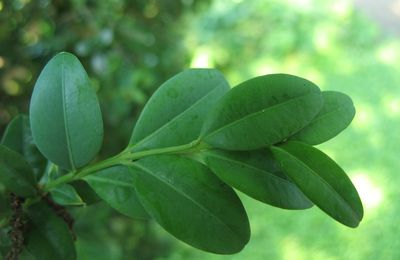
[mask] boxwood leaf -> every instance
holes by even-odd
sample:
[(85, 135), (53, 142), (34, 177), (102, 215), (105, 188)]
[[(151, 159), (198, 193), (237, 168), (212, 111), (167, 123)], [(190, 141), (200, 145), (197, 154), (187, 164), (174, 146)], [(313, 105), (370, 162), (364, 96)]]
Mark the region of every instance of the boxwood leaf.
[(131, 167), (138, 175), (136, 186), (139, 197), (149, 214), (167, 231), (179, 239), (197, 248), (210, 252), (222, 254), (232, 254), (241, 250), (249, 240), (250, 232), (248, 218), (241, 202), (233, 190), (217, 178), (207, 167), (200, 163), (184, 157), (169, 155), (161, 155), (143, 158), (135, 162)]
[(29, 122), (29, 118), (25, 115), (18, 115), (9, 123), (5, 131), (0, 143), (5, 146), (17, 152), (23, 156), (28, 162), (32, 166), (36, 179), (39, 180), (43, 173), (46, 166), (47, 161), (37, 148), (33, 140), (30, 126)]
[(276, 207), (287, 209), (304, 209), (312, 207), (312, 204), (297, 187), (294, 183), (291, 182), (278, 166), (270, 151), (266, 149), (242, 152), (230, 152), (219, 150), (210, 150), (204, 153), (206, 163), (215, 174), (223, 181), (229, 185), (243, 192), (253, 198)]
[(203, 121), (205, 116), (221, 96), (229, 90), (229, 86), (221, 73), (213, 69), (191, 69), (180, 73), (167, 81), (154, 93), (145, 106), (138, 120), (133, 132), (130, 143), (135, 144), (134, 151), (186, 144), (198, 138)]
[(298, 142), (290, 141), (278, 147), (272, 147), (272, 151), (284, 171), (312, 202), (333, 218), (345, 225), (351, 227), (357, 227), (363, 216), (363, 209), (361, 201), (356, 190), (351, 181), (342, 169), (331, 159), (326, 155), (314, 147)]
[(299, 77), (285, 74), (272, 74), (254, 78), (240, 84), (228, 92), (218, 103), (214, 109), (210, 112), (205, 121), (202, 131), (203, 140), (214, 147), (229, 150), (251, 150), (269, 146), (279, 142), (289, 137), (307, 125), (319, 111), (322, 105), (322, 100), (319, 88), (311, 82)]
[(31, 166), (26, 161), (20, 154), (0, 144), (0, 181), (9, 191), (14, 192), (17, 196), (28, 197), (36, 195), (36, 184), (35, 177), (32, 170)]
[(92, 189), (105, 201), (114, 209), (127, 216), (135, 218), (148, 218), (149, 216), (138, 199), (134, 183), (135, 183), (135, 174), (126, 166), (119, 165), (104, 169), (94, 174), (85, 177), (85, 179)]
[(38, 203), (29, 207), (27, 214), (30, 221), (30, 229), (26, 237), (26, 250), (37, 259), (54, 259), (71, 260), (76, 259), (76, 253), (74, 243), (70, 232), (66, 223), (56, 215), (49, 207), (42, 203)]
[(334, 137), (346, 128), (350, 124), (354, 117), (356, 112), (351, 98), (344, 94), (339, 92), (329, 91), (322, 92), (323, 102), (323, 107), (316, 117), (304, 128), (289, 139), (305, 142), (312, 145), (316, 145), (324, 142)]
[(53, 200), (57, 203), (61, 205), (68, 206), (77, 206), (86, 204), (84, 202), (74, 188), (74, 187), (68, 184), (64, 184), (59, 186), (58, 186), (51, 190), (51, 195)]
[(40, 75), (35, 85), (30, 104), (30, 116), (33, 138), (39, 149), (49, 160), (63, 168), (69, 170), (81, 167), (88, 163), (97, 153), (102, 143), (103, 133), (103, 129), (101, 113), (95, 91), (90, 85), (90, 81), (83, 67), (77, 58), (72, 54), (63, 52), (58, 54), (47, 63)]

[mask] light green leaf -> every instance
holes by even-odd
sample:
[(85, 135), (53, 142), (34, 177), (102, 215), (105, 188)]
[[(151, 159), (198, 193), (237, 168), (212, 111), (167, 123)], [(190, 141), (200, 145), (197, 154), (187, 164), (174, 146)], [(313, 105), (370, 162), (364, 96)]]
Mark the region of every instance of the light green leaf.
[(10, 191), (15, 193), (16, 195), (24, 197), (28, 197), (36, 195), (36, 184), (35, 177), (31, 168), (31, 167), (20, 154), (0, 144), (0, 182)]
[(49, 61), (41, 73), (35, 85), (31, 100), (30, 109), (30, 116), (33, 138), (39, 149), (49, 160), (63, 168), (69, 170), (81, 167), (88, 163), (97, 153), (102, 143), (103, 133), (103, 129), (101, 113), (95, 91), (91, 86), (89, 79), (84, 69), (79, 61), (74, 55), (64, 52), (57, 55)]
[(288, 178), (279, 168), (270, 151), (266, 149), (242, 152), (229, 152), (218, 150), (211, 150), (204, 153), (206, 163), (215, 174), (223, 181), (229, 185), (243, 192), (253, 198), (276, 207), (287, 209), (304, 209), (309, 208), (313, 205), (296, 186)]
[(135, 183), (135, 174), (128, 167), (120, 165), (122, 166), (115, 166), (99, 171), (96, 173), (85, 177), (85, 179), (90, 186), (97, 194), (100, 197), (112, 207), (121, 213), (130, 217), (137, 218), (148, 218), (148, 214), (138, 199), (134, 183)]
[(5, 146), (17, 152), (23, 156), (33, 168), (34, 173), (37, 180), (39, 180), (44, 171), (47, 161), (39, 151), (36, 146), (33, 140), (30, 126), (28, 117), (24, 115), (18, 115), (9, 123), (7, 127), (0, 143)]
[(57, 203), (64, 206), (74, 206), (85, 205), (84, 201), (81, 198), (74, 188), (74, 187), (68, 184), (65, 184), (58, 186), (51, 190), (51, 195), (53, 200)]
[(186, 144), (198, 138), (200, 134), (200, 130), (205, 116), (221, 96), (229, 90), (229, 86), (221, 73), (213, 69), (190, 69), (178, 74), (163, 84), (153, 95), (149, 100), (143, 110), (138, 120), (133, 132), (130, 143), (134, 145), (135, 151)]
[(131, 167), (138, 175), (136, 186), (139, 197), (149, 214), (165, 229), (174, 236), (188, 244), (205, 251), (222, 254), (232, 254), (238, 252), (247, 244), (250, 234), (249, 224), (246, 213), (241, 202), (233, 190), (221, 181), (205, 166), (197, 162), (184, 157), (169, 155), (160, 155), (145, 158), (135, 162)]
[(336, 136), (350, 124), (355, 115), (355, 109), (351, 98), (344, 94), (339, 92), (330, 91), (322, 92), (323, 102), (323, 107), (319, 113), (307, 126), (290, 138), (293, 140), (298, 140), (312, 145), (316, 145), (324, 142)]
[(202, 131), (202, 135), (203, 141), (217, 148), (229, 150), (252, 150), (273, 145), (289, 137), (301, 129), (309, 123), (319, 111), (322, 105), (322, 100), (320, 91), (316, 85), (302, 78), (285, 74), (272, 74), (251, 79), (242, 83), (228, 92), (218, 103), (209, 114), (205, 121)]
[(312, 202), (333, 218), (345, 225), (351, 227), (357, 227), (363, 216), (363, 209), (361, 201), (356, 190), (351, 181), (342, 169), (331, 159), (326, 155), (314, 147), (298, 142), (290, 141), (278, 147), (272, 147), (272, 151), (284, 171)]
[(26, 237), (26, 250), (34, 257), (39, 260), (55, 259), (70, 260), (76, 259), (76, 253), (74, 243), (70, 232), (66, 223), (55, 214), (52, 209), (51, 209), (41, 202), (28, 207), (27, 215), (30, 221), (30, 229)]

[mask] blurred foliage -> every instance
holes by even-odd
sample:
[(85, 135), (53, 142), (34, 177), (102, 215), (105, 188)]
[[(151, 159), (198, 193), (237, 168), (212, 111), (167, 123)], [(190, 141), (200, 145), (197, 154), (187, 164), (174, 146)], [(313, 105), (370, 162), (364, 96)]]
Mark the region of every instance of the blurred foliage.
[[(187, 67), (215, 67), (223, 71), (232, 85), (254, 76), (270, 73), (283, 72), (299, 75), (315, 82), (323, 89), (342, 91), (353, 98), (357, 111), (353, 125), (331, 143), (320, 146), (347, 171), (359, 190), (365, 207), (365, 218), (358, 229), (352, 230), (335, 223), (315, 209), (304, 211), (284, 211), (261, 204), (243, 196), (250, 217), (253, 238), (243, 251), (230, 259), (400, 259), (399, 224), (400, 204), (396, 203), (400, 195), (398, 187), (400, 163), (398, 158), (400, 143), (399, 133), (400, 127), (400, 38), (383, 34), (381, 29), (345, 0), (299, 0), (243, 1), (239, 0), (181, 1), (128, 1), (118, 0), (100, 1), (0, 0), (0, 134), (12, 116), (21, 112), (27, 113), (29, 97), (38, 74), (45, 63), (57, 52), (63, 50), (75, 53), (83, 63), (98, 90), (105, 123), (105, 142), (101, 157), (117, 152), (125, 146), (140, 109), (154, 89), (171, 76)], [(117, 214), (102, 203), (73, 211), (79, 238), (77, 244), (81, 259), (228, 259), (223, 257), (201, 252), (177, 241), (152, 222), (134, 221)]]

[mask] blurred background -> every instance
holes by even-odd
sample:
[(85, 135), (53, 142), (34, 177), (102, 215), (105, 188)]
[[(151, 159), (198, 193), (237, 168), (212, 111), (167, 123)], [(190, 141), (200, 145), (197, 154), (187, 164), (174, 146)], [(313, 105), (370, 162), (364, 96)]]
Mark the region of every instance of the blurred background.
[(365, 217), (358, 229), (350, 229), (332, 220), (316, 208), (304, 211), (285, 211), (255, 201), (241, 194), (251, 222), (252, 236), (249, 243), (241, 253), (233, 256), (220, 256), (202, 252), (177, 241), (153, 222), (127, 219), (101, 203), (78, 210), (76, 214), (77, 244), (79, 259), (256, 259), (400, 259), (400, 159), (400, 1), (346, 0), (273, 0), (235, 1), (221, 0), (139, 1), (117, 0), (0, 0), (0, 136), (11, 118), (19, 113), (28, 113), (29, 99), (38, 74), (48, 60), (59, 51), (68, 51), (77, 55), (86, 68), (100, 99), (105, 126), (105, 141), (100, 157), (105, 158), (122, 150), (126, 145), (140, 110), (157, 87), (170, 77), (188, 67), (215, 67), (222, 71), (233, 86), (248, 78), (264, 74), (282, 72), (302, 76), (318, 84), (322, 89), (341, 91), (351, 96), (358, 111), (352, 125), (335, 139), (318, 147), (337, 161), (348, 173), (359, 191), (365, 208)]

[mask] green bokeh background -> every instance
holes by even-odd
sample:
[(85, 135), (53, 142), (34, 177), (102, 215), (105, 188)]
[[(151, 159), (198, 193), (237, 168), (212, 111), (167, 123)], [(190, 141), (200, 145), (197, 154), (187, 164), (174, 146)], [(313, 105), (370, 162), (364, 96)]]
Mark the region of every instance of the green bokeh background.
[(400, 40), (397, 36), (384, 33), (384, 30), (346, 0), (301, 0), (242, 1), (214, 0), (204, 1), (186, 0), (176, 1), (70, 0), (0, 0), (0, 134), (14, 115), (28, 112), (29, 98), (38, 74), (46, 62), (56, 53), (63, 50), (75, 53), (86, 67), (100, 98), (105, 124), (105, 141), (99, 158), (105, 158), (120, 151), (126, 145), (138, 114), (148, 98), (160, 84), (175, 74), (188, 67), (215, 67), (222, 71), (233, 86), (248, 78), (264, 74), (282, 72), (302, 76), (318, 84), (322, 89), (342, 91), (352, 97), (358, 111), (352, 125), (337, 137), (319, 147), (333, 158), (346, 170), (360, 193), (365, 209), (365, 216), (358, 229), (350, 229), (332, 220), (316, 208), (304, 211), (287, 211), (264, 205), (241, 194), (251, 222), (252, 234), (251, 240), (241, 253), (233, 256), (220, 256), (202, 252), (177, 241), (154, 223), (128, 219), (118, 214), (102, 203), (81, 209), (73, 209), (79, 238), (77, 244), (80, 259), (303, 259), (400, 259), (400, 187), (400, 147)]

